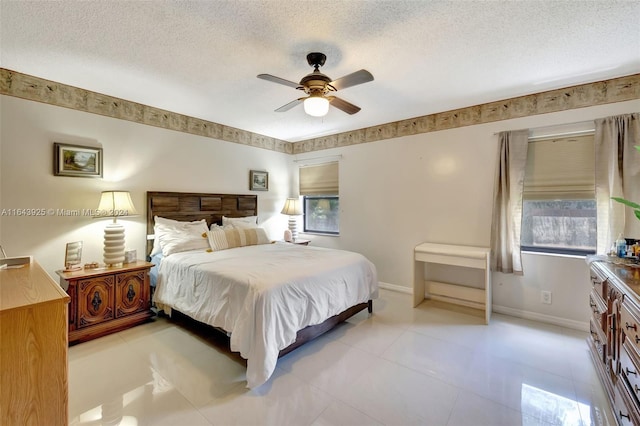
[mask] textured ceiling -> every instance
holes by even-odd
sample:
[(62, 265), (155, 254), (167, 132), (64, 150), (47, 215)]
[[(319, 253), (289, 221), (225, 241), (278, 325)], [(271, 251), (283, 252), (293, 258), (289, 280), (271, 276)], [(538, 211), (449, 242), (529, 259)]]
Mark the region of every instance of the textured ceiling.
[[(0, 1), (0, 67), (289, 141), (297, 141), (487, 102), (640, 72), (640, 1), (347, 1), (57, 1)], [(363, 108), (352, 117), (333, 107), (323, 119), (306, 116), (301, 105), (283, 114), (273, 110), (301, 96), (301, 91), (255, 78), (257, 74), (266, 73), (297, 82), (311, 70), (304, 56), (314, 50), (328, 55), (322, 72), (335, 79), (363, 68), (373, 73), (375, 81), (338, 91), (338, 96)]]

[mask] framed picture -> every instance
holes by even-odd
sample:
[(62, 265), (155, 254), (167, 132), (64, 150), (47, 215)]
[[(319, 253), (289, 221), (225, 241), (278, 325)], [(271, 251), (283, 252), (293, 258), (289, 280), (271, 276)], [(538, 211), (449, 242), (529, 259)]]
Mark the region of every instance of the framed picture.
[(250, 190), (257, 191), (268, 191), (268, 187), (269, 181), (268, 176), (268, 172), (251, 170), (250, 173)]
[(103, 177), (103, 172), (102, 168), (103, 160), (102, 148), (98, 148), (63, 144), (61, 143), (54, 143), (54, 176), (61, 176), (88, 177)]

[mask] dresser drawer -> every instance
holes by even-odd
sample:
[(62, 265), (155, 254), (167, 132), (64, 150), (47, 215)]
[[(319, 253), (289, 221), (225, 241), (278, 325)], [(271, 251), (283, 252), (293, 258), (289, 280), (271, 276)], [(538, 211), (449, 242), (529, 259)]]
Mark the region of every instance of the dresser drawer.
[(593, 320), (597, 323), (600, 329), (606, 332), (607, 322), (607, 306), (598, 294), (593, 289), (589, 296), (589, 302), (590, 308), (592, 312), (592, 316)]
[(621, 426), (636, 426), (640, 424), (640, 414), (633, 396), (629, 392), (626, 386), (622, 380), (619, 380), (614, 388), (614, 413), (617, 418)]
[(590, 280), (592, 284), (592, 290), (594, 291), (604, 300), (606, 299), (607, 285), (606, 278), (601, 276), (598, 271), (597, 271), (592, 268), (590, 271)]
[(640, 319), (638, 319), (638, 315), (636, 309), (632, 307), (627, 303), (623, 302), (620, 308), (620, 328), (632, 345), (640, 352)]
[(606, 337), (604, 333), (600, 327), (596, 323), (592, 318), (590, 321), (590, 338), (598, 354), (598, 358), (603, 364), (606, 363), (606, 346)]
[(620, 356), (620, 372), (627, 381), (629, 386), (630, 392), (638, 399), (640, 399), (640, 360), (638, 360), (638, 355), (636, 354), (631, 342), (627, 339), (625, 339)]

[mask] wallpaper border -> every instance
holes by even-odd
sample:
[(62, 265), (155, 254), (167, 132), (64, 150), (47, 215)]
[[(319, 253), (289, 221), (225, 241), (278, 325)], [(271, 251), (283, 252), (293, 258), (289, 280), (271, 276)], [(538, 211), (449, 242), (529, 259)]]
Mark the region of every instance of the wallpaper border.
[(11, 96), (138, 123), (289, 154), (298, 154), (383, 140), (492, 122), (636, 99), (640, 99), (640, 73), (612, 79), (578, 85), (437, 113), (297, 142), (290, 142), (173, 112), (102, 94), (6, 69), (0, 67), (0, 94)]
[(632, 75), (533, 94), (427, 115), (337, 134), (301, 141), (294, 143), (293, 154), (298, 154), (345, 146), (450, 129), (542, 114), (631, 100), (640, 98), (640, 73)]
[(6, 69), (0, 67), (0, 94), (6, 95), (119, 119), (162, 128), (270, 150), (283, 153), (292, 154), (292, 146), (290, 142), (173, 112), (102, 94)]

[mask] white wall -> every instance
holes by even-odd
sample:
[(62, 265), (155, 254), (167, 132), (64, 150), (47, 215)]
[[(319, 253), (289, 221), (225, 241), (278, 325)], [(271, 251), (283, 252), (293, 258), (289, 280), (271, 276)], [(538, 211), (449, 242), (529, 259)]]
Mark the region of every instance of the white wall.
[[(270, 172), (270, 191), (259, 193), (259, 218), (274, 239), (281, 239), (287, 218), (279, 213), (286, 197), (295, 192), (297, 168), (292, 161), (294, 157), (261, 149), (151, 127), (0, 95), (0, 208), (43, 208), (88, 209), (97, 207), (100, 191), (110, 189), (131, 190), (135, 204), (143, 216), (125, 221), (128, 246), (137, 249), (140, 258), (145, 248), (145, 190), (247, 193), (249, 169), (264, 169)], [(424, 241), (489, 246), (493, 185), (498, 131), (566, 124), (640, 110), (640, 100), (631, 101), (417, 135), (305, 154), (296, 158), (340, 155), (341, 235), (337, 237), (310, 236), (314, 245), (360, 251), (376, 263), (380, 281), (410, 291), (412, 276), (412, 255), (414, 246)], [(494, 274), (494, 310), (575, 326), (585, 326), (588, 320), (588, 268), (582, 259), (524, 254), (525, 276)], [(101, 260), (103, 222), (88, 218), (54, 217), (33, 218), (0, 216), (0, 242), (11, 255), (32, 254), (51, 274), (63, 264), (64, 243), (77, 240), (85, 241), (84, 261)], [(53, 141), (100, 146), (104, 149), (105, 179), (55, 177), (52, 173)], [(540, 289), (553, 292), (553, 305), (543, 305), (540, 301)]]
[[(497, 157), (497, 131), (544, 127), (572, 123), (640, 110), (640, 100), (632, 101), (478, 125), (298, 155), (298, 159), (323, 155), (342, 155), (340, 170), (341, 233), (339, 238), (311, 236), (314, 245), (351, 249), (367, 255), (377, 266), (380, 281), (409, 290), (412, 284), (413, 248), (424, 241), (468, 245), (489, 246), (494, 176)], [(494, 273), (494, 310), (585, 328), (589, 318), (588, 295), (590, 288), (587, 266), (583, 259), (524, 254), (524, 277)], [(540, 300), (540, 290), (552, 291), (552, 305), (543, 305)]]
[[(288, 219), (279, 213), (289, 193), (292, 159), (290, 155), (138, 124), (6, 96), (0, 96), (1, 119), (0, 146), (0, 209), (46, 208), (61, 209), (97, 209), (101, 191), (110, 189), (129, 190), (140, 216), (119, 221), (126, 226), (126, 246), (137, 250), (139, 258), (144, 258), (146, 239), (146, 191), (186, 191), (220, 193), (253, 193), (248, 190), (249, 171), (253, 169), (269, 171), (269, 192), (252, 192), (258, 195), (259, 220), (266, 228), (272, 238), (281, 238)], [(82, 217), (47, 216), (43, 217), (19, 217), (6, 215), (0, 216), (0, 243), (10, 255), (32, 255), (57, 280), (54, 271), (63, 267), (65, 243), (78, 240), (84, 241), (83, 262), (102, 261), (103, 229), (108, 221)], [(104, 151), (104, 179), (53, 176), (53, 145), (54, 141), (102, 147)]]

